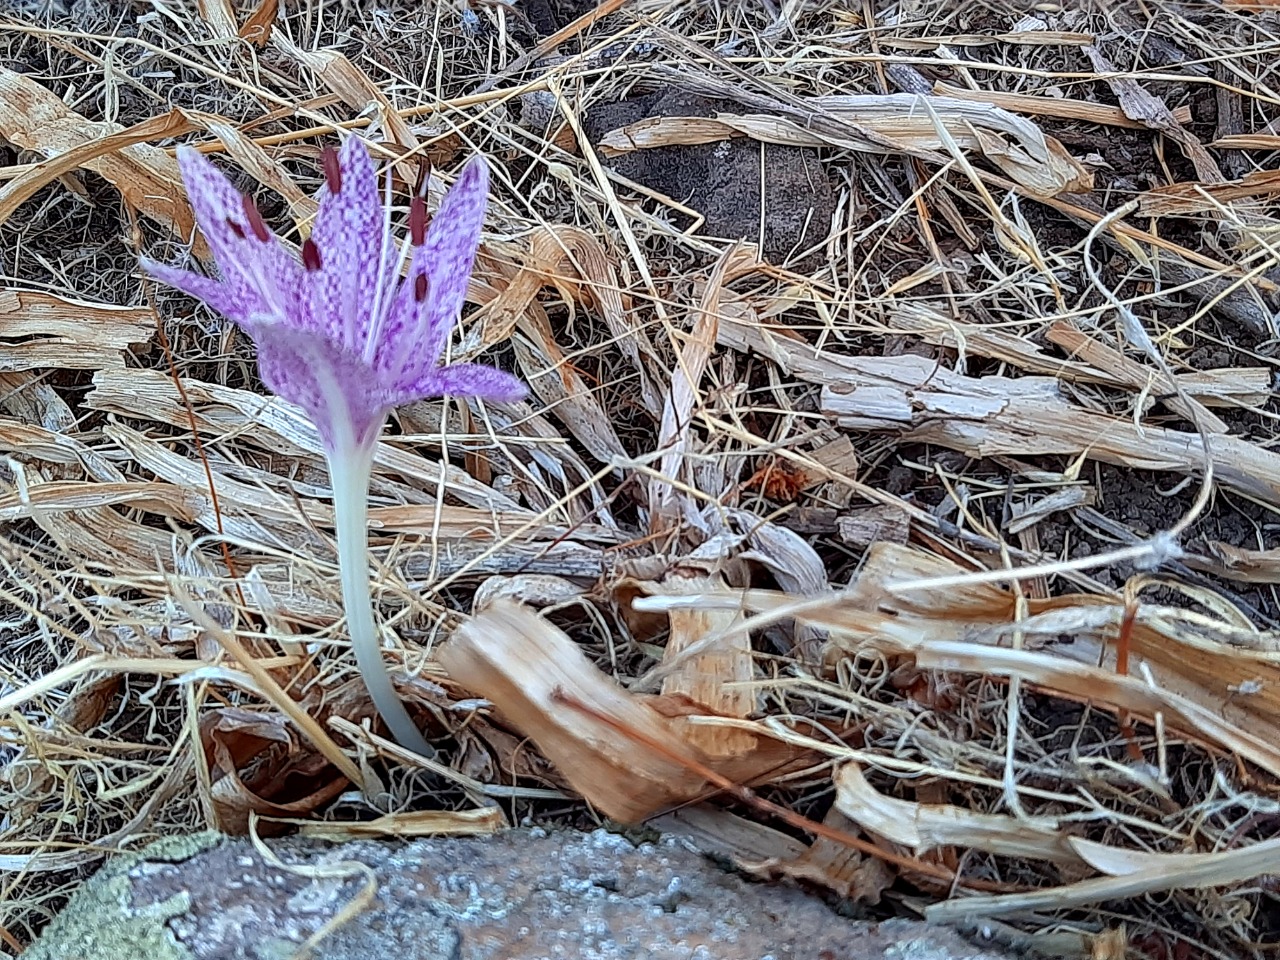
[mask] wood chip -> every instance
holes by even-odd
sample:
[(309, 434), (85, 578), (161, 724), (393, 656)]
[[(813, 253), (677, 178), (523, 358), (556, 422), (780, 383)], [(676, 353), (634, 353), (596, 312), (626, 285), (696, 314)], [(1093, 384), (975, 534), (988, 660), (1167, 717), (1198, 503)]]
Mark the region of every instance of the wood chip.
[[(715, 792), (695, 770), (697, 765), (708, 766), (737, 783), (751, 782), (762, 775), (781, 773), (799, 754), (770, 739), (759, 738), (755, 750), (735, 756), (708, 757), (682, 736), (693, 727), (684, 717), (693, 712), (668, 699), (631, 695), (587, 661), (582, 649), (547, 621), (509, 602), (498, 600), (458, 630), (437, 656), (453, 680), (493, 703), (506, 722), (531, 739), (583, 797), (607, 815), (626, 823), (638, 822), (658, 811)], [(565, 703), (566, 696), (586, 707), (588, 712)], [(660, 752), (651, 743), (664, 744)], [(626, 734), (634, 730), (642, 739)]]
[(124, 366), (124, 352), (128, 347), (145, 343), (155, 334), (155, 321), (149, 309), (89, 303), (30, 290), (0, 289), (0, 371), (18, 371), (42, 368), (90, 370)]

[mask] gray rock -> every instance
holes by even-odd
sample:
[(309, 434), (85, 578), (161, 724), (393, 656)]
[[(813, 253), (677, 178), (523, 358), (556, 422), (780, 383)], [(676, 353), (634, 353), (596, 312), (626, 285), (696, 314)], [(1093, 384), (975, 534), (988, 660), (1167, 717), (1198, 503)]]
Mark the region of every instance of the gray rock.
[(672, 840), (638, 846), (606, 831), (583, 834), (534, 829), (480, 838), (423, 839), (407, 843), (362, 841), (336, 845), (294, 838), (269, 843), (269, 848), (287, 867), (270, 864), (249, 842), (206, 835), (157, 844), (137, 855), (119, 858), (94, 877), (24, 956), (31, 960), (287, 960), (309, 939), (319, 937), (311, 960), (764, 960), (998, 960), (998, 954), (974, 947), (949, 930), (902, 919), (870, 925), (836, 916), (819, 900), (786, 886), (747, 883)]

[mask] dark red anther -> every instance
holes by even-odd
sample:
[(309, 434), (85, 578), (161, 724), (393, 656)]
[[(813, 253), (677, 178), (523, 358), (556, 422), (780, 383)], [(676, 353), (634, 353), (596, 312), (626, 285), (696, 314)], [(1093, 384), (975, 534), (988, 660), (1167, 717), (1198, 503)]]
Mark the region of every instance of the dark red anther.
[(428, 192), (432, 166), (430, 159), (424, 156), (419, 156), (418, 161), (418, 175), (415, 193), (419, 196), (425, 198)]
[(311, 238), (307, 238), (303, 243), (301, 249), (302, 259), (305, 269), (310, 272), (314, 272), (320, 270), (322, 266), (321, 256), (317, 247)]
[(410, 205), (409, 222), (413, 246), (420, 246), (424, 243), (427, 223), (427, 209), (424, 199), (420, 196), (413, 196)]
[(330, 148), (325, 148), (322, 155), (325, 180), (331, 194), (337, 194), (341, 191), (342, 181), (338, 153)]
[(243, 211), (246, 219), (256, 238), (261, 242), (266, 242), (270, 240), (271, 235), (253, 201), (249, 196), (245, 195), (242, 198)]
[(245, 233), (240, 224), (228, 218), (225, 221), (228, 227), (238, 239), (245, 239)]
[(425, 300), (428, 290), (428, 277), (421, 273), (416, 276), (414, 283), (414, 298), (417, 303), (421, 303)]

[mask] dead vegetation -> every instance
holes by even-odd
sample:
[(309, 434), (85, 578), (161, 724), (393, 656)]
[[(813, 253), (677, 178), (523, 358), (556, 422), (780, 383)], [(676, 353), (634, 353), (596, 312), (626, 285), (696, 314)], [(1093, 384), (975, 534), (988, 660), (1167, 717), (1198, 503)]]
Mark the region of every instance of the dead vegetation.
[[(494, 830), (525, 816), (573, 824), (603, 817), (685, 831), (753, 873), (814, 884), (874, 915), (909, 913), (964, 925), (1018, 949), (1053, 957), (1266, 957), (1280, 941), (1275, 867), (1280, 791), (1280, 463), (1273, 396), (1278, 288), (1276, 15), (1270, 3), (991, 6), (919, 2), (336, 3), (113, 1), (22, 11), (3, 25), (0, 365), (0, 939), (15, 952), (110, 852), (199, 827), (270, 833), (297, 827), (331, 837)], [(514, 409), (423, 402), (400, 410), (374, 466), (371, 574), (400, 691), (441, 758), (423, 762), (383, 740), (345, 647), (323, 460), (312, 428), (258, 387), (247, 338), (187, 300), (142, 281), (137, 256), (206, 261), (171, 155), (178, 141), (221, 155), (276, 228), (300, 242), (313, 215), (321, 145), (361, 134), (405, 184), (431, 159), (433, 204), (468, 155), (486, 153), (496, 190), (456, 358), (485, 354), (528, 380), (534, 399)]]

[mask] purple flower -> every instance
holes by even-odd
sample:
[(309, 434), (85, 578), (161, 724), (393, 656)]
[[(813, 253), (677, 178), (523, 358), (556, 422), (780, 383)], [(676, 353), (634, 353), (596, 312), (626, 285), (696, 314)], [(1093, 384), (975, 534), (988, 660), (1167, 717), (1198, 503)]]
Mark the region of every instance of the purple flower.
[[(411, 241), (401, 253), (392, 239), (389, 206), (382, 203), (372, 160), (358, 137), (351, 136), (338, 154), (325, 153), (325, 181), (312, 234), (303, 244), (300, 263), (266, 227), (251, 199), (240, 194), (206, 157), (189, 148), (180, 148), (179, 162), (192, 207), (223, 277), (219, 281), (147, 260), (143, 265), (153, 276), (205, 302), (240, 326), (257, 344), (260, 377), (270, 390), (305, 410), (328, 448), (362, 447), (375, 440), (392, 408), (414, 400), (447, 394), (510, 402), (523, 398), (527, 389), (514, 376), (476, 363), (438, 366), (461, 310), (480, 236), (487, 196), (487, 168), (481, 158), (469, 162), (428, 228), (425, 200), (413, 197), (409, 218)], [(408, 276), (402, 280), (404, 261), (409, 260)]]
[(267, 228), (251, 199), (242, 195), (197, 151), (181, 147), (178, 159), (193, 209), (222, 275), (218, 280), (147, 260), (142, 264), (154, 277), (205, 302), (240, 326), (257, 343), (260, 378), (271, 391), (304, 409), (319, 431), (330, 470), (344, 607), (358, 665), (375, 704), (400, 743), (430, 757), (434, 754), (399, 701), (382, 661), (370, 594), (367, 560), (367, 495), (375, 443), (392, 408), (413, 400), (447, 394), (510, 402), (524, 398), (527, 389), (518, 379), (496, 368), (474, 364), (439, 365), (460, 312), (480, 237), (487, 198), (487, 166), (478, 158), (467, 165), (428, 226), (425, 199), (414, 196), (409, 213), (410, 243), (398, 250), (392, 237), (390, 204), (380, 199), (375, 168), (359, 137), (351, 136), (339, 152), (324, 154), (325, 182), (314, 227), (297, 260)]

